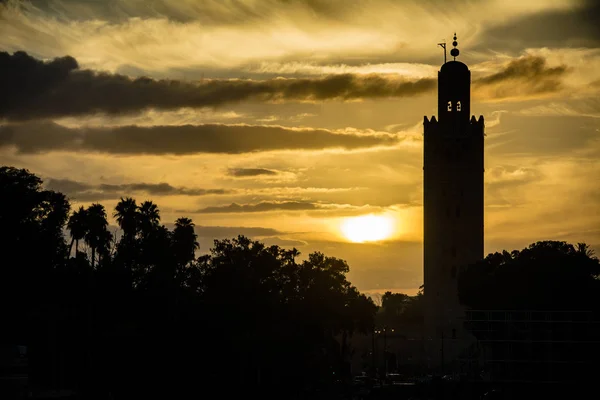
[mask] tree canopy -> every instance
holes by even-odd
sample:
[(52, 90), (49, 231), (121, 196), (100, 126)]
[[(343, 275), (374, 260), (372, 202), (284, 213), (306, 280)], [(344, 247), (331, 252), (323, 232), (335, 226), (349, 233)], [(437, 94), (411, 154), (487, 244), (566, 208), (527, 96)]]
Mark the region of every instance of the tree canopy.
[[(172, 230), (162, 225), (159, 207), (149, 200), (139, 204), (131, 197), (122, 198), (112, 212), (97, 202), (70, 212), (70, 204), (65, 195), (44, 189), (42, 180), (26, 170), (3, 166), (0, 170), (0, 248), (5, 259), (0, 270), (0, 284), (3, 340), (28, 344), (33, 358), (31, 381), (38, 386), (55, 387), (74, 386), (81, 389), (138, 395), (141, 386), (150, 392), (194, 389), (180, 383), (232, 381), (254, 385), (261, 381), (277, 383), (330, 379), (332, 370), (340, 370), (345, 347), (335, 340), (336, 336), (372, 331), (376, 306), (345, 279), (350, 267), (345, 261), (316, 252), (299, 261), (299, 251), (267, 245), (243, 236), (217, 241), (207, 254), (197, 255), (199, 247), (193, 221), (186, 217), (178, 218)], [(112, 215), (121, 230), (120, 236), (109, 230), (108, 215)], [(63, 366), (55, 372), (59, 358)]]
[(483, 260), (464, 269), (459, 275), (459, 295), (462, 303), (473, 309), (483, 309), (573, 310), (598, 310), (600, 303), (600, 262), (586, 244), (581, 243), (576, 246), (563, 241), (538, 241), (521, 250), (507, 251), (491, 253)]

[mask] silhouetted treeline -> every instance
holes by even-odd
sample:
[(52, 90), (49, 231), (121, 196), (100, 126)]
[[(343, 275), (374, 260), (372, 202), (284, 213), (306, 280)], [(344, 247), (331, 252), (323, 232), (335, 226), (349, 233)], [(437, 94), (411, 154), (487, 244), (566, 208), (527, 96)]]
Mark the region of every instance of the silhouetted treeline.
[(459, 275), (459, 295), (462, 303), (473, 309), (487, 310), (491, 309), (502, 310), (559, 310), (596, 311), (600, 310), (600, 262), (586, 243), (580, 243), (576, 246), (562, 241), (540, 241), (520, 250), (498, 252), (489, 254), (485, 259), (464, 269)]
[[(578, 394), (591, 390), (599, 371), (600, 343), (600, 262), (587, 245), (580, 243), (576, 246), (560, 241), (541, 241), (530, 245), (524, 250), (489, 254), (484, 260), (468, 267), (459, 274), (459, 293), (462, 302), (471, 309), (467, 312), (466, 327), (477, 339), (483, 362), (482, 368), (491, 380), (498, 382), (507, 382), (513, 392), (508, 398), (516, 398), (516, 392), (523, 398), (543, 396), (542, 392), (557, 397), (563, 396), (577, 398)], [(516, 382), (529, 385), (527, 389), (519, 386), (515, 389)]]
[(29, 349), (31, 386), (41, 388), (72, 388), (91, 396), (112, 394), (132, 398), (161, 394), (174, 399), (180, 394), (224, 393), (231, 390), (246, 392), (257, 387), (267, 387), (295, 391), (304, 385), (330, 381), (347, 371), (343, 361), (347, 347), (334, 339), (358, 332), (372, 332), (376, 306), (346, 280), (347, 262), (316, 252), (300, 262), (298, 250), (265, 245), (242, 236), (234, 239), (215, 241), (211, 254), (195, 257), (198, 244), (193, 222), (187, 218), (178, 218), (172, 231), (162, 225), (158, 207), (148, 200), (138, 205), (132, 198), (121, 199), (113, 214), (122, 231), (119, 239), (108, 230), (107, 211), (100, 203), (70, 212), (70, 204), (65, 195), (44, 189), (39, 178), (25, 170), (8, 167), (0, 167), (0, 245), (2, 260), (0, 271), (1, 342), (27, 345)]
[(403, 325), (416, 324), (423, 324), (424, 304), (423, 286), (414, 297), (403, 293), (393, 293), (389, 291), (385, 292), (381, 299), (381, 306), (377, 318), (377, 325), (397, 328), (401, 328)]

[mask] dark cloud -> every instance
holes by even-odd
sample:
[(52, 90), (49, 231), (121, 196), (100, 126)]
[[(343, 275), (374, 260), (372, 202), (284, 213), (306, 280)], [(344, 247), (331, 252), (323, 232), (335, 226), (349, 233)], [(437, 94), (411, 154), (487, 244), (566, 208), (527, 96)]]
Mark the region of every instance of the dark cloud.
[(195, 210), (179, 210), (178, 213), (189, 214), (223, 214), (228, 213), (232, 214), (255, 213), (277, 211), (285, 212), (289, 211), (291, 212), (302, 211), (314, 218), (339, 217), (345, 217), (361, 215), (385, 210), (385, 207), (359, 206), (352, 205), (302, 200), (296, 200), (290, 199), (277, 201), (264, 200), (257, 203), (250, 203), (246, 204), (232, 203), (228, 205), (220, 206), (211, 206)]
[[(195, 230), (196, 234), (200, 237), (217, 239), (237, 237), (239, 235), (243, 235), (249, 237), (268, 237), (280, 235), (286, 233), (279, 230), (271, 228), (257, 227), (208, 226), (196, 225)], [(172, 229), (176, 226), (170, 222), (164, 225), (170, 229)]]
[(255, 204), (239, 204), (235, 203), (225, 206), (215, 206), (203, 208), (194, 212), (197, 213), (250, 213), (257, 212), (280, 211), (300, 211), (315, 210), (320, 208), (319, 205), (311, 202), (299, 201), (271, 202), (269, 200)]
[(57, 124), (48, 122), (32, 122), (23, 124), (0, 125), (0, 148), (4, 146), (14, 146), (20, 153), (38, 153), (57, 150), (99, 152), (125, 155), (146, 154), (173, 154), (220, 153), (236, 154), (250, 152), (277, 150), (316, 150), (330, 148), (352, 149), (367, 148), (377, 146), (393, 146), (401, 140), (398, 136), (385, 134), (371, 135), (340, 134), (324, 129), (297, 129), (272, 126), (226, 125), (212, 124), (200, 125), (139, 127), (135, 126), (126, 126), (110, 128), (67, 128)]
[(144, 77), (131, 79), (127, 76), (79, 69), (77, 61), (69, 56), (45, 62), (36, 59), (23, 52), (8, 53), (0, 51), (0, 88), (3, 94), (0, 103), (0, 117), (15, 120), (72, 116), (96, 113), (117, 114), (133, 113), (152, 108), (167, 110), (185, 107), (213, 107), (247, 100), (268, 101), (316, 101), (332, 99), (352, 100), (357, 99), (412, 96), (430, 91), (435, 88), (435, 79), (424, 79), (409, 81), (390, 76), (341, 74), (317, 78), (283, 78), (264, 80), (208, 80), (198, 83), (169, 80), (155, 80)]
[(600, 43), (600, 2), (596, 0), (585, 0), (581, 7), (573, 7), (568, 9), (544, 11), (509, 20), (505, 23), (484, 31), (480, 45), (473, 50), (484, 50), (488, 49), (521, 51), (525, 48), (558, 47), (597, 47)]
[(543, 57), (535, 56), (527, 56), (511, 61), (502, 71), (479, 79), (475, 82), (480, 85), (499, 83), (507, 80), (516, 79), (537, 79), (541, 77), (553, 77), (563, 75), (566, 71), (566, 66), (562, 66), (551, 68), (546, 67), (546, 61)]
[(510, 62), (499, 72), (474, 80), (473, 84), (474, 94), (484, 98), (494, 99), (498, 99), (510, 97), (523, 97), (555, 92), (562, 89), (562, 79), (567, 71), (567, 67), (563, 65), (555, 67), (547, 67), (545, 58), (537, 56), (524, 56)]
[(203, 189), (197, 188), (175, 187), (167, 183), (141, 183), (119, 184), (103, 184), (93, 185), (66, 179), (58, 179), (48, 178), (45, 184), (48, 189), (58, 191), (66, 194), (71, 198), (80, 201), (93, 201), (118, 198), (131, 195), (135, 193), (143, 193), (156, 196), (179, 195), (191, 196), (218, 195), (230, 193), (230, 191), (222, 189)]
[(131, 184), (116, 185), (112, 184), (101, 184), (97, 186), (104, 191), (123, 191), (130, 190), (136, 192), (145, 192), (157, 195), (176, 195), (199, 196), (215, 194), (218, 195), (230, 193), (230, 190), (220, 189), (202, 189), (196, 188), (174, 187), (167, 183), (149, 184), (151, 183), (135, 183)]
[(277, 175), (277, 171), (267, 169), (259, 168), (234, 168), (228, 170), (228, 175), (236, 177), (252, 177), (257, 176), (266, 175), (270, 176)]
[(230, 238), (242, 235), (249, 237), (261, 237), (277, 235), (283, 232), (271, 228), (255, 227), (232, 227), (210, 226), (201, 226), (196, 228), (196, 232), (199, 236), (203, 237), (226, 238)]

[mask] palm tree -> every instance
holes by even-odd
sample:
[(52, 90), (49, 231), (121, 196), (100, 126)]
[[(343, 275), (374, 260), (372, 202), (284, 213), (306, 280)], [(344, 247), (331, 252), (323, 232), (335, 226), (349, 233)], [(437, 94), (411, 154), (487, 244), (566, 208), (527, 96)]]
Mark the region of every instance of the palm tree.
[(85, 239), (84, 238), (87, 230), (86, 221), (87, 218), (86, 211), (82, 205), (78, 210), (73, 212), (68, 221), (67, 226), (68, 230), (70, 231), (70, 235), (72, 239), (70, 244), (69, 251), (69, 258), (72, 251), (73, 244), (75, 243), (76, 254), (77, 257), (78, 251), (79, 240)]
[(143, 238), (147, 238), (159, 225), (160, 221), (160, 213), (158, 208), (156, 204), (151, 201), (145, 201), (138, 207), (138, 227), (141, 234)]
[(122, 197), (115, 208), (114, 216), (119, 226), (123, 231), (123, 238), (126, 242), (130, 243), (134, 240), (138, 230), (138, 208), (135, 199), (128, 197), (124, 199)]
[(576, 252), (589, 258), (593, 258), (595, 253), (593, 249), (592, 249), (585, 243), (577, 243), (577, 245)]
[[(145, 201), (138, 207), (138, 225), (139, 231), (137, 260), (143, 271), (148, 271), (160, 264), (164, 265), (170, 252), (170, 233), (164, 226), (160, 227), (160, 214), (157, 205), (151, 201)], [(137, 278), (141, 279), (144, 272), (138, 271)]]
[(195, 258), (195, 251), (199, 248), (199, 244), (197, 241), (197, 234), (195, 234), (194, 226), (195, 226), (191, 219), (183, 217), (176, 220), (173, 235), (173, 246), (175, 255), (178, 265), (185, 266)]
[(86, 214), (86, 220), (87, 230), (84, 238), (86, 242), (90, 247), (92, 252), (92, 268), (94, 268), (96, 251), (99, 251), (100, 255), (104, 255), (112, 236), (112, 235), (107, 229), (108, 224), (106, 212), (104, 206), (97, 203), (95, 203), (88, 207)]

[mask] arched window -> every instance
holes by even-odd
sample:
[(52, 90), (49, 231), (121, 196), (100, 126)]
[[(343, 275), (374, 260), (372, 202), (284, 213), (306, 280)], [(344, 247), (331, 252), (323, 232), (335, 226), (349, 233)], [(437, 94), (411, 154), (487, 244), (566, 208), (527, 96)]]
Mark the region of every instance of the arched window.
[(452, 111), (452, 102), (450, 101), (448, 101), (447, 111), (450, 111), (448, 112)]
[(459, 100), (457, 103), (457, 111), (461, 111), (461, 103)]

